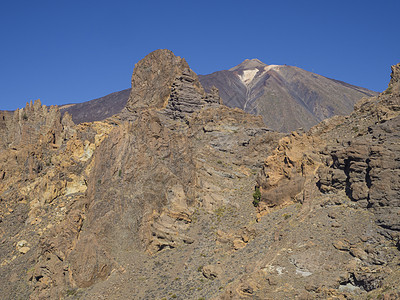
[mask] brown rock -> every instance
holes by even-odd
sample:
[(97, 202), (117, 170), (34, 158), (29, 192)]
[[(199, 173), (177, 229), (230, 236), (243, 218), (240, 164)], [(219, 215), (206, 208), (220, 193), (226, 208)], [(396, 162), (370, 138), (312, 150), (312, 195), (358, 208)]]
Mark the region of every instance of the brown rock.
[(337, 249), (343, 251), (348, 251), (350, 250), (350, 246), (348, 242), (339, 240), (335, 242), (334, 241), (333, 246)]
[(202, 270), (202, 274), (207, 278), (210, 279), (214, 279), (221, 276), (223, 272), (222, 267), (219, 265), (206, 265), (208, 266), (204, 266)]
[(160, 109), (166, 106), (169, 98), (173, 82), (182, 74), (184, 70), (189, 69), (189, 67), (185, 59), (175, 56), (170, 50), (164, 49), (159, 49), (149, 54), (135, 65), (132, 77), (132, 88), (130, 96), (126, 106), (127, 110), (131, 112), (151, 108)]
[(242, 248), (246, 246), (246, 244), (243, 240), (239, 239), (235, 239), (234, 241), (233, 239), (233, 246), (235, 250), (237, 250)]
[(359, 248), (355, 247), (351, 247), (350, 250), (350, 254), (362, 260), (367, 260), (368, 258), (368, 254), (363, 250)]
[(30, 248), (26, 246), (19, 248), (18, 250), (20, 253), (25, 254), (30, 250)]

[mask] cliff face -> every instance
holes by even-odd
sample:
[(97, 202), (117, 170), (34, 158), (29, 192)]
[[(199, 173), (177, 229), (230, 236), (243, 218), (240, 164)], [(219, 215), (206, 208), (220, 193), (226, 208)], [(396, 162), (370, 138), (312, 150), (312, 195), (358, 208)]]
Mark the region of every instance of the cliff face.
[[(60, 145), (63, 137), (63, 125), (61, 119), (61, 115), (59, 111), (54, 105), (49, 108), (41, 105), (40, 100), (36, 100), (34, 104), (32, 102), (27, 104), (25, 108), (17, 110), (13, 112), (2, 111), (0, 116), (1, 138), (1, 148), (4, 149), (17, 145), (24, 144), (48, 143), (56, 145)], [(64, 123), (68, 124), (70, 117), (66, 116)]]
[[(221, 106), (217, 89), (208, 95), (201, 86), (196, 75), (183, 60), (166, 50), (158, 50), (137, 64), (134, 72), (131, 96), (126, 108), (121, 114), (104, 121), (74, 125), (67, 113), (62, 120), (58, 107), (45, 108), (38, 102), (12, 114), (4, 111), (2, 149), (0, 193), (2, 201), (2, 243), (1, 259), (3, 272), (13, 279), (1, 285), (2, 294), (12, 296), (17, 294), (34, 299), (55, 298), (80, 295), (88, 299), (99, 294), (108, 295), (118, 283), (135, 278), (134, 286), (128, 284), (119, 296), (124, 297), (134, 291), (140, 297), (162, 297), (178, 272), (201, 276), (196, 263), (183, 270), (190, 253), (199, 258), (204, 250), (216, 246), (215, 241), (201, 236), (201, 230), (211, 231), (217, 220), (208, 220), (217, 210), (219, 220), (228, 206), (232, 212), (245, 209), (247, 216), (255, 213), (251, 203), (247, 201), (252, 192), (252, 184), (257, 170), (261, 165), (260, 157), (265, 157), (280, 135), (265, 128), (261, 118)], [(230, 233), (226, 233), (228, 241), (232, 241), (247, 231), (244, 220)], [(142, 290), (140, 282), (142, 276), (149, 277), (148, 288)], [(154, 263), (163, 268), (168, 265), (175, 271), (171, 273), (154, 268)], [(223, 227), (227, 231), (236, 220), (230, 219)], [(252, 233), (245, 239), (238, 247), (244, 247), (252, 237)], [(218, 288), (216, 284), (210, 287), (215, 292)], [(186, 259), (177, 259), (182, 252)]]
[[(0, 286), (4, 298), (22, 297), (27, 298), (34, 288), (37, 292), (44, 288), (61, 284), (63, 279), (53, 269), (63, 270), (63, 261), (73, 245), (83, 221), (85, 197), (93, 152), (107, 130), (107, 125), (99, 127), (95, 124), (91, 126), (76, 126), (67, 113), (61, 120), (61, 113), (57, 107), (46, 108), (36, 101), (13, 113), (5, 113), (1, 126), (4, 130), (1, 141), (0, 162), (0, 193), (1, 235), (2, 241), (0, 254), (2, 272), (10, 279)], [(53, 244), (47, 244), (47, 236), (58, 237)], [(49, 250), (58, 248), (57, 253)], [(46, 264), (40, 264), (46, 257)], [(40, 286), (32, 283), (41, 282)]]
[[(132, 89), (126, 108), (130, 111), (151, 108), (155, 108), (160, 109), (166, 106), (171, 90), (172, 85), (176, 78), (181, 75), (184, 70), (189, 69), (187, 62), (183, 59), (174, 55), (171, 51), (164, 49), (166, 50), (158, 50), (149, 54), (142, 60), (135, 65), (132, 77)], [(199, 91), (201, 87), (197, 84)]]
[[(399, 297), (399, 166), (398, 131), (399, 127), (398, 66), (393, 68), (392, 80), (387, 91), (377, 97), (360, 101), (351, 116), (328, 119), (308, 131), (283, 135), (265, 128), (262, 118), (223, 105), (216, 89), (207, 94), (185, 61), (166, 50), (156, 50), (137, 64), (133, 76), (132, 90), (127, 107), (120, 113), (101, 122), (74, 124), (67, 113), (62, 118), (58, 107), (43, 107), (39, 101), (15, 112), (0, 112), (0, 267), (5, 279), (0, 284), (0, 291), (4, 298), (57, 299), (122, 299), (134, 297), (139, 299), (190, 298), (242, 299), (329, 298)], [(253, 205), (255, 184), (260, 191), (258, 207)]]
[[(291, 288), (300, 289), (304, 297), (384, 297), (394, 299), (399, 297), (398, 285), (399, 235), (400, 190), (398, 130), (400, 122), (400, 97), (394, 93), (385, 92), (377, 97), (362, 100), (357, 104), (353, 113), (347, 117), (336, 117), (325, 121), (314, 127), (306, 134), (295, 133), (280, 140), (278, 148), (266, 160), (257, 180), (261, 193), (261, 201), (258, 207), (258, 218), (260, 222), (271, 222), (278, 211), (286, 210), (287, 222), (281, 229), (270, 250), (253, 272), (235, 282), (224, 297), (230, 297), (241, 292), (235, 286), (252, 285), (264, 293), (276, 298), (289, 297)], [(398, 65), (393, 67), (392, 79), (389, 85), (395, 91)], [(278, 288), (284, 283), (290, 287), (285, 291)], [(274, 283), (266, 287), (261, 284), (266, 280)], [(325, 279), (319, 281), (315, 275)]]

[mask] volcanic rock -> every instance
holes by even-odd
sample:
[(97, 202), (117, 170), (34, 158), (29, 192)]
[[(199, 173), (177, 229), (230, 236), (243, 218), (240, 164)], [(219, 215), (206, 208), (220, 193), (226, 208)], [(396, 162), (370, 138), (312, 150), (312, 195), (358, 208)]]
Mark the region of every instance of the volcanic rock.
[[(165, 49), (161, 49), (152, 52), (139, 62), (135, 66), (132, 77), (132, 87), (129, 99), (126, 106), (126, 109), (131, 112), (151, 108), (160, 109), (165, 107), (169, 98), (173, 82), (180, 76), (181, 76), (184, 70), (189, 69), (189, 67), (185, 59), (176, 56), (169, 50)], [(200, 84), (196, 85), (200, 90)]]
[[(338, 298), (396, 297), (399, 285), (398, 172), (398, 139), (399, 97), (388, 93), (358, 102), (352, 116), (327, 119), (307, 132), (301, 131), (283, 135), (266, 128), (261, 117), (222, 105), (216, 88), (208, 95), (184, 60), (174, 56), (169, 50), (157, 50), (136, 65), (130, 101), (124, 111), (103, 121), (74, 124), (69, 113), (62, 117), (58, 107), (46, 107), (37, 102), (15, 112), (0, 112), (0, 266), (4, 279), (0, 284), (2, 298), (58, 299), (62, 298), (103, 299), (148, 299), (179, 298), (253, 299)], [(254, 186), (259, 188), (261, 195), (258, 207), (253, 206)], [(253, 61), (255, 68), (262, 67), (259, 62)]]

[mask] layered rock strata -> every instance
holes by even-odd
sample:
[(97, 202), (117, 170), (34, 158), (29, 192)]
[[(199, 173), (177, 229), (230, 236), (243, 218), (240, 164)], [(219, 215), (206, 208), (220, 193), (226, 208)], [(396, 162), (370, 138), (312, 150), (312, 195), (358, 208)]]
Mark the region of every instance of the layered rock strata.
[[(251, 295), (258, 296), (267, 295), (273, 298), (285, 298), (295, 296), (306, 298), (367, 298), (384, 297), (395, 300), (400, 294), (397, 288), (399, 271), (399, 191), (400, 183), (398, 169), (399, 152), (398, 135), (400, 99), (396, 93), (386, 91), (377, 97), (362, 100), (356, 105), (355, 110), (349, 117), (336, 117), (325, 121), (314, 127), (307, 134), (294, 132), (288, 137), (282, 139), (273, 154), (266, 159), (262, 172), (258, 175), (257, 182), (261, 192), (258, 221), (268, 224), (282, 211), (286, 211), (283, 216), (286, 221), (276, 233), (270, 249), (251, 272), (232, 283), (222, 298), (226, 299)], [(393, 73), (389, 91), (395, 91), (398, 66), (392, 67)]]
[[(351, 116), (328, 119), (307, 132), (297, 132), (284, 136), (266, 128), (261, 118), (221, 105), (217, 90), (207, 94), (184, 60), (174, 56), (169, 50), (157, 50), (138, 63), (132, 77), (134, 81), (129, 105), (118, 115), (101, 122), (74, 124), (67, 114), (62, 118), (57, 107), (47, 108), (36, 102), (14, 113), (1, 112), (0, 189), (0, 267), (5, 279), (0, 284), (0, 291), (4, 298), (60, 299), (152, 299), (175, 298), (258, 299), (399, 298), (399, 291), (398, 162), (398, 138), (399, 98), (396, 93), (396, 66), (388, 90), (378, 97), (360, 101)], [(255, 178), (261, 195), (254, 193)], [(253, 197), (261, 201), (255, 209)]]
[[(3, 247), (1, 261), (4, 272), (12, 278), (23, 278), (1, 286), (3, 294), (13, 296), (15, 292), (32, 299), (59, 298), (85, 293), (83, 297), (89, 299), (98, 292), (108, 294), (101, 288), (115, 284), (112, 278), (127, 279), (126, 275), (136, 276), (135, 269), (142, 269), (151, 272), (146, 265), (152, 262), (152, 255), (183, 249), (199, 254), (207, 244), (215, 245), (215, 240), (198, 240), (196, 216), (200, 211), (213, 215), (228, 206), (235, 210), (242, 209), (240, 203), (246, 203), (248, 215), (253, 213), (252, 205), (244, 197), (238, 198), (237, 183), (251, 181), (261, 164), (259, 157), (266, 156), (270, 148), (263, 145), (267, 140), (272, 145), (280, 135), (267, 129), (260, 118), (222, 106), (216, 88), (209, 94), (205, 93), (194, 72), (188, 68), (187, 63), (167, 50), (157, 50), (138, 63), (133, 74), (132, 94), (126, 108), (121, 114), (101, 122), (74, 124), (67, 113), (63, 118), (57, 107), (46, 108), (38, 102), (12, 114), (4, 112), (3, 124), (2, 154), (0, 193), (2, 201), (1, 220), (7, 230), (2, 231)], [(242, 223), (232, 236), (232, 249), (239, 249), (255, 236)], [(154, 282), (170, 277), (166, 273), (154, 274)], [(145, 289), (137, 292), (140, 297), (148, 297)], [(181, 260), (174, 258), (172, 266), (179, 267)], [(30, 142), (25, 141), (29, 133), (32, 138)], [(243, 242), (235, 241), (244, 234)], [(158, 291), (155, 295), (161, 296), (163, 292)]]

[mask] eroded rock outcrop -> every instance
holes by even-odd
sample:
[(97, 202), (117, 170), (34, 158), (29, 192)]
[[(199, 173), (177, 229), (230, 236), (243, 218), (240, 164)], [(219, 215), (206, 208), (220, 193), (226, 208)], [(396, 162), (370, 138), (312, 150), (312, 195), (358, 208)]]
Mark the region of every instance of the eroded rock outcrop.
[(19, 109), (13, 112), (2, 111), (0, 117), (0, 125), (1, 129), (0, 138), (0, 145), (2, 148), (15, 147), (20, 144), (27, 145), (27, 144), (48, 143), (56, 146), (60, 146), (67, 133), (67, 129), (64, 133), (63, 127), (73, 126), (70, 116), (66, 113), (65, 120), (61, 121), (61, 114), (56, 106), (46, 107), (47, 106), (42, 106), (40, 100), (36, 100), (36, 101), (28, 103), (25, 108)]
[(132, 112), (150, 108), (160, 109), (166, 106), (170, 93), (173, 82), (181, 75), (184, 70), (189, 69), (189, 67), (185, 59), (176, 56), (169, 50), (165, 49), (161, 49), (152, 52), (136, 64), (132, 76), (132, 88), (130, 96), (126, 106), (127, 110)]
[(271, 237), (274, 241), (265, 255), (251, 272), (229, 285), (222, 299), (267, 295), (276, 298), (300, 297), (305, 299), (312, 298), (343, 297), (347, 298), (384, 297), (395, 299), (399, 295), (396, 278), (400, 271), (397, 264), (399, 259), (399, 197), (400, 177), (398, 171), (399, 147), (400, 98), (395, 92), (398, 65), (392, 68), (392, 78), (388, 90), (377, 97), (361, 100), (355, 107), (355, 111), (348, 117), (336, 117), (327, 120), (314, 127), (306, 134), (293, 133), (280, 141), (277, 149), (266, 160), (257, 181), (261, 193), (258, 222), (271, 227), (277, 221), (281, 224)]
[[(183, 59), (176, 57), (169, 50), (158, 50), (137, 64), (133, 77), (133, 89), (128, 107), (120, 114), (104, 121), (74, 125), (68, 115), (61, 119), (58, 107), (48, 108), (36, 103), (17, 113), (2, 112), (0, 116), (1, 136), (0, 169), (0, 268), (6, 279), (0, 284), (0, 291), (5, 298), (55, 299), (59, 298), (110, 299), (138, 298), (143, 299), (218, 297), (224, 299), (247, 298), (358, 298), (398, 295), (399, 278), (398, 195), (398, 156), (399, 98), (389, 93), (359, 102), (352, 116), (331, 118), (307, 131), (284, 136), (266, 128), (261, 118), (222, 105), (216, 88), (207, 95)], [(251, 201), (256, 178), (262, 196), (256, 209)]]
[[(178, 249), (185, 249), (184, 253), (194, 252), (198, 257), (203, 250), (212, 247), (224, 251), (214, 238), (206, 239), (199, 237), (200, 226), (213, 227), (214, 223), (226, 218), (226, 224), (220, 225), (226, 233), (237, 220), (230, 215), (246, 206), (245, 214), (254, 214), (252, 203), (247, 201), (252, 191), (245, 188), (253, 179), (261, 164), (260, 157), (265, 157), (280, 135), (265, 128), (261, 118), (249, 115), (238, 109), (230, 109), (222, 105), (217, 88), (207, 94), (186, 62), (167, 50), (156, 50), (136, 65), (132, 78), (132, 92), (126, 108), (121, 114), (101, 122), (74, 124), (67, 113), (62, 119), (57, 107), (46, 108), (38, 102), (14, 113), (2, 112), (2, 156), (4, 160), (0, 168), (0, 194), (2, 201), (2, 219), (7, 229), (2, 235), (7, 241), (2, 264), (13, 277), (20, 276), (23, 267), (29, 267), (29, 274), (23, 284), (24, 294), (33, 299), (60, 298), (94, 288), (98, 291), (113, 283), (113, 278), (119, 277), (123, 280), (138, 275), (136, 268), (149, 275), (153, 272), (149, 265), (163, 255), (179, 255)], [(243, 250), (256, 235), (254, 229), (243, 220), (234, 232), (231, 251)], [(172, 274), (156, 272), (152, 280), (154, 285), (160, 280), (165, 282)], [(177, 268), (184, 261), (176, 257), (165, 262)], [(1, 289), (11, 296), (15, 284)], [(212, 222), (198, 222), (199, 214), (206, 218), (212, 218)], [(197, 266), (190, 266), (185, 273), (196, 272)], [(218, 268), (221, 278), (225, 277), (222, 266)], [(94, 292), (89, 292), (83, 298), (91, 298)], [(24, 240), (23, 247), (15, 244)], [(15, 227), (15, 218), (21, 221)], [(143, 288), (138, 294), (144, 296)], [(29, 133), (32, 139), (26, 142)], [(14, 268), (17, 262), (21, 268)]]
[[(67, 113), (62, 119), (59, 109), (54, 106), (48, 108), (36, 101), (13, 113), (5, 113), (2, 124), (4, 130), (1, 141), (0, 160), (0, 203), (2, 248), (1, 255), (2, 271), (14, 278), (19, 278), (1, 286), (3, 295), (12, 298), (14, 294), (24, 297), (30, 294), (32, 298), (39, 297), (57, 297), (66, 286), (68, 271), (65, 262), (80, 232), (85, 212), (87, 181), (91, 168), (92, 154), (113, 125), (97, 124), (76, 126)], [(13, 247), (19, 240), (25, 241), (23, 246)]]

